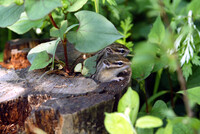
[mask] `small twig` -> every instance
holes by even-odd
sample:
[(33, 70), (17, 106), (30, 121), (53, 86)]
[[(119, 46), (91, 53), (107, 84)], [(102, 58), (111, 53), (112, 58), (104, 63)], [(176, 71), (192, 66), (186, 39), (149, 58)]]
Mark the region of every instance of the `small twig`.
[(167, 71), (168, 77), (170, 88), (171, 100), (171, 104), (172, 108), (174, 108), (174, 104), (173, 93), (174, 95), (173, 90), (172, 82), (169, 71)]
[(59, 29), (59, 28), (56, 24), (50, 12), (48, 15), (52, 24), (55, 28)]
[(182, 89), (184, 93), (183, 98), (183, 99), (185, 106), (187, 114), (189, 117), (192, 117), (193, 115), (192, 111), (189, 105), (189, 101), (186, 90), (187, 90), (186, 86), (186, 82), (183, 76), (183, 74), (180, 66), (178, 62), (177, 65), (178, 65), (177, 68), (177, 72), (179, 83), (181, 87), (181, 91)]

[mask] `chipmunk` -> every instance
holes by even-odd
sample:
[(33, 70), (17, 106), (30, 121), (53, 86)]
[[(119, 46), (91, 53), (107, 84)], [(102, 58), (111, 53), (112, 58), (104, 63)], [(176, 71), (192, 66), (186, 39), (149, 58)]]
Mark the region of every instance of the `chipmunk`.
[(93, 78), (94, 79), (100, 82), (104, 82), (119, 81), (125, 79), (122, 77), (118, 77), (118, 74), (122, 72), (128, 70), (126, 69), (130, 68), (130, 61), (126, 58), (121, 55), (112, 55), (112, 56), (101, 59), (101, 62), (97, 65), (97, 69), (96, 73), (92, 76)]

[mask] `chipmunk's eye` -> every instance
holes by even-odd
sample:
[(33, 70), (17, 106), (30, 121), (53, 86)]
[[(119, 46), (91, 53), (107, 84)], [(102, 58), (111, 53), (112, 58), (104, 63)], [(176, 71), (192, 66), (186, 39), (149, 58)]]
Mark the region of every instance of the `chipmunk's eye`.
[(115, 64), (119, 65), (123, 65), (123, 63), (124, 62), (120, 61)]
[(118, 51), (121, 53), (124, 53), (126, 51), (122, 49)]

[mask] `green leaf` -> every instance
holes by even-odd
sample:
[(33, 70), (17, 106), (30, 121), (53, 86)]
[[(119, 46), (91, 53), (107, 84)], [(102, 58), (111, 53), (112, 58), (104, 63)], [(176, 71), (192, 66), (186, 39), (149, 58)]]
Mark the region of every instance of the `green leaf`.
[(56, 8), (59, 7), (63, 6), (62, 5), (60, 0), (26, 0), (25, 3), (25, 9), (28, 16), (30, 20), (35, 20), (43, 18)]
[(74, 71), (75, 72), (81, 72), (82, 70), (82, 63), (79, 63), (75, 66)]
[(152, 116), (142, 116), (144, 117), (140, 117), (136, 122), (136, 127), (143, 128), (154, 128), (162, 126), (163, 124), (162, 120), (160, 118)]
[(192, 64), (190, 63), (185, 63), (182, 67), (183, 75), (185, 78), (187, 82), (188, 77), (191, 75), (192, 75)]
[(25, 2), (22, 0), (14, 0), (14, 1), (17, 5), (21, 5)]
[(19, 19), (21, 14), (24, 10), (24, 6), (23, 5), (19, 6), (15, 4), (10, 4), (12, 5), (6, 6), (8, 7), (0, 6), (0, 17), (1, 15), (0, 20), (0, 27), (5, 27), (9, 26), (13, 24)]
[(91, 57), (86, 59), (83, 64), (84, 64), (83, 67), (83, 69), (81, 73), (85, 76), (89, 77), (96, 72), (96, 65), (97, 55)]
[[(200, 85), (199, 87), (195, 87), (193, 88), (187, 89), (187, 93), (189, 100), (196, 103), (200, 105)], [(177, 92), (183, 94), (185, 93), (182, 91)]]
[(95, 52), (111, 44), (116, 40), (122, 37), (122, 36), (116, 29), (113, 24), (109, 21), (103, 16), (94, 12), (88, 11), (80, 11), (76, 13), (75, 14), (75, 15), (78, 19), (80, 24), (79, 29), (76, 31), (74, 31), (68, 32), (67, 37), (70, 43), (75, 44), (75, 48), (81, 52), (87, 53), (94, 52)]
[(82, 8), (84, 4), (85, 5), (87, 2), (87, 0), (70, 0), (70, 5), (68, 5), (67, 11), (70, 12), (74, 12)]
[(165, 36), (165, 28), (160, 17), (159, 15), (154, 23), (152, 28), (148, 36), (148, 38), (149, 42), (158, 44), (162, 44), (161, 43), (163, 40)]
[(42, 52), (36, 54), (35, 58), (32, 63), (30, 69), (29, 67), (29, 71), (37, 69), (41, 69), (47, 66), (52, 62), (52, 58), (49, 58), (48, 53), (46, 51), (42, 51)]
[(125, 113), (125, 111), (128, 107), (130, 110), (129, 116), (132, 123), (133, 124), (134, 124), (137, 117), (138, 112), (139, 108), (139, 96), (136, 91), (132, 90), (131, 87), (129, 87), (127, 92), (123, 95), (118, 104), (118, 112)]
[(137, 134), (154, 134), (153, 131), (153, 129), (151, 128), (137, 128), (136, 131), (137, 129)]
[(136, 134), (136, 133), (131, 123), (132, 122), (129, 122), (126, 116), (121, 113), (114, 113), (108, 114), (110, 113), (105, 113), (105, 117), (104, 124), (106, 128), (107, 131), (111, 134)]
[(45, 51), (49, 54), (55, 55), (55, 52), (59, 41), (60, 41), (59, 37), (57, 40), (50, 41), (45, 43), (42, 43), (38, 45), (30, 50), (27, 57), (30, 63), (32, 64), (34, 60), (36, 57), (37, 53), (39, 53), (43, 51)]
[(161, 118), (159, 119), (164, 119), (166, 116), (164, 112), (168, 110), (168, 108), (165, 102), (161, 100), (157, 100), (159, 101), (156, 101), (152, 108), (152, 109), (150, 113), (152, 115)]
[(195, 65), (200, 66), (200, 57), (196, 54), (195, 53), (192, 59), (192, 63)]
[(193, 0), (188, 4), (187, 9), (188, 11), (191, 10), (193, 11), (194, 16), (198, 15), (200, 11), (200, 7), (199, 9), (200, 5), (200, 1), (198, 0)]
[(64, 38), (64, 34), (68, 27), (68, 21), (66, 20), (64, 21), (62, 21), (61, 24), (60, 29), (58, 29), (54, 27), (50, 29), (50, 36), (55, 37), (60, 37), (62, 40)]
[(42, 25), (43, 21), (43, 19), (38, 20), (34, 21), (29, 20), (25, 12), (24, 11), (21, 15), (20, 19), (15, 23), (11, 26), (8, 27), (9, 29), (19, 34), (23, 34), (30, 30), (32, 28), (38, 27)]
[(8, 6), (13, 3), (14, 3), (14, 0), (0, 0), (0, 5), (7, 6)]
[(188, 79), (187, 84), (187, 88), (191, 88), (195, 87), (200, 86), (200, 81), (199, 83), (200, 77), (200, 68), (198, 67), (194, 67), (193, 70), (193, 72), (196, 72), (192, 74), (194, 75), (191, 75)]

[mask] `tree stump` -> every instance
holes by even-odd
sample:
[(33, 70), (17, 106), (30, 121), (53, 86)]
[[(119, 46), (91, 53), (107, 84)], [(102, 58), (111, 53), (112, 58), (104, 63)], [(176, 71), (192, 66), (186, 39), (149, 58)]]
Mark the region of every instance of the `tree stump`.
[(102, 134), (107, 133), (104, 127), (104, 112), (111, 112), (116, 109), (119, 99), (126, 89), (130, 81), (131, 76), (131, 72), (130, 70), (121, 74), (119, 74), (125, 78), (121, 81), (115, 81), (104, 83), (97, 83), (92, 79), (78, 76), (78, 77), (67, 77), (55, 74), (48, 74), (41, 77), (45, 72), (41, 70), (28, 72), (28, 68), (17, 70), (9, 70), (0, 68), (0, 133), (34, 133), (63, 134)]

